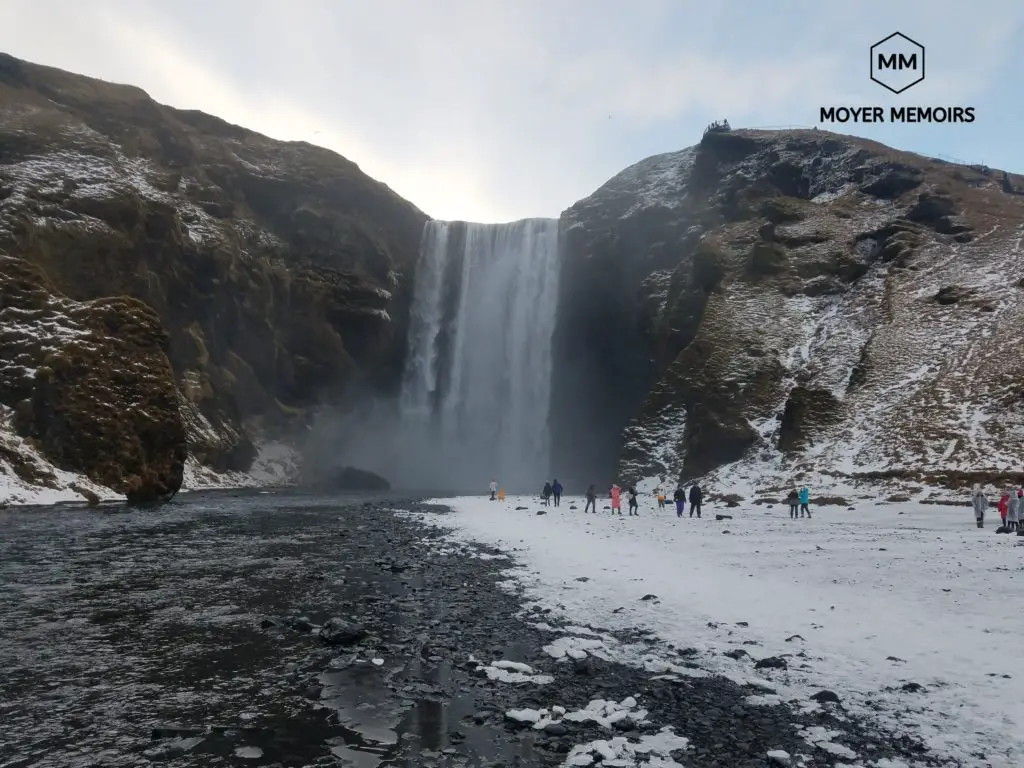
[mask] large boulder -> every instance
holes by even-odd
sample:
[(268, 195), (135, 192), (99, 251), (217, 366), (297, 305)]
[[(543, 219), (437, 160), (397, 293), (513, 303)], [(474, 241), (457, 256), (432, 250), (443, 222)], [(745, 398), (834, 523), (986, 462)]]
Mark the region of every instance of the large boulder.
[[(12, 409), (15, 430), (59, 468), (83, 474), (96, 483), (125, 494), (130, 501), (150, 502), (171, 498), (181, 486), (186, 455), (186, 428), (179, 412), (173, 371), (167, 357), (168, 339), (154, 311), (134, 298), (118, 297), (78, 302), (61, 295), (38, 266), (0, 253), (0, 361), (0, 403)], [(47, 473), (40, 473), (33, 482), (47, 485)], [(27, 462), (7, 457), (16, 466), (24, 468)]]

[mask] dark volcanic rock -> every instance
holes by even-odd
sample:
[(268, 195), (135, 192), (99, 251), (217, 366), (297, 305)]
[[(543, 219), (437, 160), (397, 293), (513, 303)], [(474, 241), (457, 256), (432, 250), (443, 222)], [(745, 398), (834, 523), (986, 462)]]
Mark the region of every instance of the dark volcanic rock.
[(373, 472), (348, 466), (333, 471), (322, 476), (312, 478), (310, 484), (322, 490), (341, 491), (358, 491), (373, 492), (390, 490), (390, 482)]
[[(0, 402), (14, 410), (16, 430), (29, 439), (59, 468), (84, 474), (91, 480), (125, 494), (130, 501), (149, 502), (171, 498), (181, 486), (186, 455), (186, 436), (168, 353), (168, 338), (154, 312), (139, 301), (125, 297), (75, 301), (63, 296), (39, 266), (0, 254), (0, 359), (11, 363), (0, 368)], [(1, 455), (24, 481), (39, 485), (53, 485), (56, 478), (29, 458), (4, 448)], [(91, 491), (78, 490), (87, 499), (96, 500)]]
[[(307, 422), (311, 408), (370, 389), (393, 391), (399, 381), (413, 272), (425, 215), (340, 155), (305, 143), (276, 141), (205, 114), (158, 105), (138, 88), (108, 83), (0, 55), (0, 249), (43, 270), (55, 293), (80, 303), (108, 301), (107, 316), (120, 313), (155, 339), (167, 333), (153, 348), (170, 361), (193, 457), (216, 470), (247, 470), (255, 455), (254, 438), (287, 436)], [(128, 356), (133, 363), (94, 377), (112, 379), (141, 397), (137, 411), (150, 413), (154, 423), (145, 425), (134, 415), (124, 428), (91, 423), (101, 432), (121, 431), (127, 438), (118, 456), (105, 437), (99, 449), (84, 437), (90, 431), (61, 417), (48, 428), (43, 450), (62, 465), (113, 481), (120, 490), (135, 475), (157, 496), (178, 487), (181, 424), (166, 421), (167, 373), (158, 363)], [(122, 483), (109, 468), (97, 474), (96, 463), (109, 467), (124, 460)], [(52, 397), (69, 398), (59, 383)], [(63, 400), (40, 408), (63, 409)]]
[(360, 625), (337, 618), (330, 618), (319, 630), (319, 637), (328, 645), (347, 646), (357, 644), (367, 636), (367, 630)]
[(785, 659), (781, 657), (768, 657), (758, 660), (755, 664), (755, 669), (786, 669), (788, 665)]
[(824, 690), (812, 695), (811, 699), (820, 703), (840, 703), (840, 698), (835, 692)]

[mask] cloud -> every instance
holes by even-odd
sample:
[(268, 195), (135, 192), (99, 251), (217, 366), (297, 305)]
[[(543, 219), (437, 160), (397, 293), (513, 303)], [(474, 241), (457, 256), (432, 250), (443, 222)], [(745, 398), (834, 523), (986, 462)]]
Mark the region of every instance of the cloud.
[(1004, 0), (992, 0), (983, 10), (952, 1), (863, 0), (855, 5), (783, 0), (769, 4), (717, 0), (582, 0), (495, 2), (480, 0), (437, 0), (433, 2), (310, 0), (286, 5), (270, 0), (221, 0), (201, 6), (153, 0), (98, 0), (82, 5), (48, 0), (6, 0), (0, 7), (0, 48), (32, 60), (144, 87), (159, 101), (206, 111), (278, 138), (310, 140), (340, 152), (435, 217), (489, 220), (556, 214), (634, 161), (695, 142), (708, 121), (726, 116), (736, 125), (814, 124), (819, 104), (890, 103), (891, 97), (867, 79), (867, 46), (899, 28), (927, 46), (929, 79), (906, 94), (927, 103), (967, 103), (992, 90), (1020, 38), (1024, 6)]

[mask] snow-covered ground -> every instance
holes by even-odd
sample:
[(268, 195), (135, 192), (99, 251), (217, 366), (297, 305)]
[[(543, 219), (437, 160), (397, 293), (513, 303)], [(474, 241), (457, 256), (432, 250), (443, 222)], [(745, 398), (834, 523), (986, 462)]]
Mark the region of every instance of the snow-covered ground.
[[(584, 514), (582, 499), (564, 499), (560, 508), (542, 508), (534, 498), (510, 497), (503, 503), (468, 497), (433, 501), (450, 506), (453, 514), (416, 516), (451, 531), (451, 540), (483, 542), (509, 552), (519, 563), (511, 574), (528, 596), (564, 620), (593, 629), (590, 640), (562, 639), (552, 645), (553, 656), (575, 646), (643, 664), (654, 673), (680, 675), (721, 674), (774, 691), (751, 699), (768, 703), (797, 699), (805, 706), (820, 706), (809, 697), (823, 690), (834, 691), (851, 714), (870, 717), (892, 730), (920, 737), (931, 749), (967, 765), (1024, 766), (1024, 680), (1018, 660), (1024, 641), (1024, 616), (1019, 607), (1024, 582), (1024, 538), (994, 534), (994, 513), (983, 531), (976, 528), (969, 507), (854, 501), (855, 510), (840, 506), (815, 508), (813, 519), (790, 520), (787, 506), (706, 507), (704, 519), (678, 518), (645, 496), (639, 517)], [(646, 627), (667, 644), (654, 664), (648, 647), (641, 654), (599, 639), (600, 632)], [(697, 649), (698, 670), (682, 666), (667, 645)], [(866, 756), (843, 755), (841, 747), (833, 752), (839, 766), (876, 765)], [(754, 669), (758, 658), (783, 657), (789, 669)], [(809, 745), (828, 750), (829, 734), (807, 734)], [(715, 521), (715, 513), (734, 515), (732, 520)]]
[(45, 484), (31, 483), (19, 476), (10, 462), (0, 452), (0, 505), (49, 505), (65, 502), (86, 502), (87, 496), (79, 490), (95, 494), (102, 502), (124, 498), (110, 489), (92, 482), (82, 475), (62, 470), (53, 465), (38, 451), (12, 432), (0, 428), (0, 451), (8, 451), (19, 456), (22, 462), (30, 463), (36, 472), (45, 477)]
[[(13, 431), (0, 428), (0, 505), (50, 505), (65, 502), (83, 503), (88, 499), (80, 490), (95, 494), (102, 501), (117, 501), (125, 499), (123, 495), (91, 481), (83, 475), (62, 470), (56, 467)], [(259, 446), (259, 453), (249, 472), (231, 472), (219, 473), (197, 463), (190, 457), (186, 463), (184, 481), (180, 492), (204, 490), (288, 485), (294, 481), (298, 465), (298, 454), (289, 447), (275, 442)], [(28, 482), (19, 477), (11, 463), (3, 458), (3, 450), (9, 451), (34, 465), (36, 472), (46, 476), (45, 484)]]
[(292, 447), (280, 443), (268, 442), (259, 445), (257, 456), (248, 472), (217, 472), (206, 466), (201, 465), (190, 456), (186, 462), (182, 492), (205, 490), (288, 485), (294, 482), (298, 472), (299, 455)]

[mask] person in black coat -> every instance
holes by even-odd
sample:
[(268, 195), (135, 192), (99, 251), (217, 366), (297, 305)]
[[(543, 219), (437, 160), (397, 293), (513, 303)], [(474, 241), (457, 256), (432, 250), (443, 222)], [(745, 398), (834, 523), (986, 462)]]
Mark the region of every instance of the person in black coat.
[(683, 487), (680, 485), (675, 488), (673, 499), (674, 497), (675, 506), (677, 514), (677, 517), (681, 518), (685, 510), (686, 504), (686, 493)]
[(794, 519), (797, 517), (798, 510), (800, 502), (799, 499), (799, 494), (797, 490), (793, 488), (787, 497), (787, 501), (789, 505), (790, 517)]
[(699, 486), (695, 483), (690, 489), (689, 493), (690, 509), (689, 517), (693, 518), (695, 511), (697, 518), (701, 518), (701, 509), (703, 494)]

